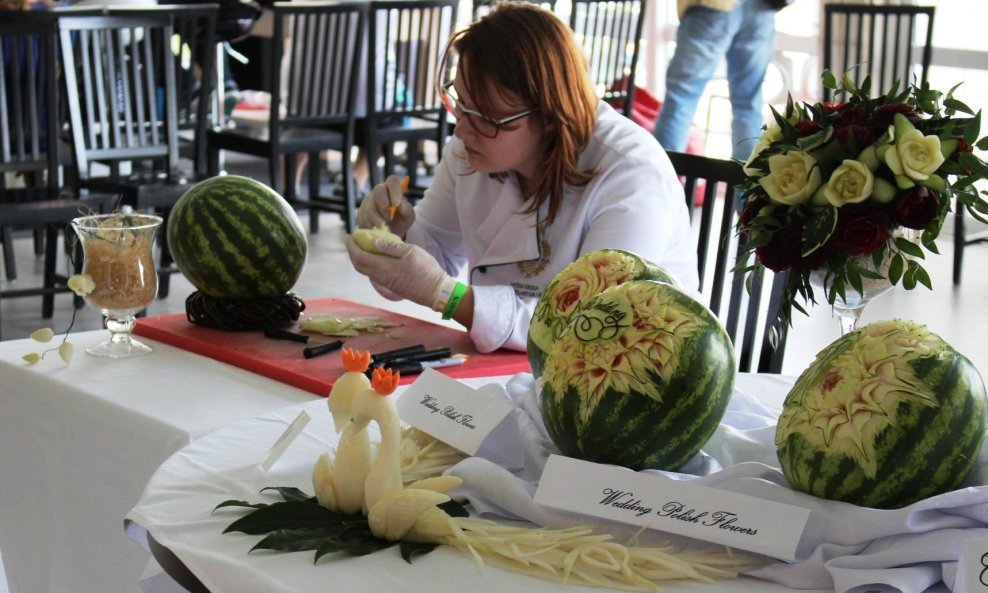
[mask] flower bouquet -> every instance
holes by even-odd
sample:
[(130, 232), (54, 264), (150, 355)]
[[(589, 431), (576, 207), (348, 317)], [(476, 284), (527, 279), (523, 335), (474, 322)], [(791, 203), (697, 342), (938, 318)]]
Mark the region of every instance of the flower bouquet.
[(839, 85), (833, 72), (825, 71), (822, 82), (844, 102), (795, 104), (790, 97), (783, 114), (773, 108), (773, 114), (744, 168), (743, 199), (738, 229), (744, 239), (737, 269), (767, 268), (775, 272), (787, 272), (779, 315), (781, 330), (792, 324), (791, 308), (807, 313), (800, 303), (815, 303), (814, 283), (832, 306), (853, 302), (870, 284), (901, 285), (910, 290), (919, 284), (932, 288), (929, 276), (921, 264), (925, 251), (938, 253), (936, 242), (954, 199), (980, 221), (988, 221), (988, 203), (979, 195), (975, 183), (988, 177), (988, 166), (972, 149), (988, 149), (988, 138), (979, 139), (980, 115), (952, 96), (956, 86), (945, 94), (925, 84), (899, 92), (898, 85), (882, 97), (870, 98), (870, 78), (857, 87), (847, 75)]

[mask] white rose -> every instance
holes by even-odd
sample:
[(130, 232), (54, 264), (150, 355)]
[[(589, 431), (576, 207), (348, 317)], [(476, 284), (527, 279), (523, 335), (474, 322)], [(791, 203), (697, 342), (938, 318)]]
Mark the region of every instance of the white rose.
[(925, 135), (917, 129), (913, 128), (897, 136), (894, 146), (885, 152), (885, 162), (895, 175), (904, 175), (912, 180), (919, 181), (925, 180), (940, 167), (944, 160), (940, 147), (940, 139), (935, 135)]
[(768, 158), (769, 174), (759, 179), (759, 183), (765, 190), (772, 201), (793, 206), (801, 204), (808, 200), (822, 183), (820, 170), (815, 159), (805, 152), (789, 152), (785, 154), (772, 156)]
[(778, 123), (773, 119), (766, 124), (766, 128), (761, 135), (755, 147), (747, 160), (743, 169), (745, 174), (749, 176), (758, 176), (762, 174), (762, 170), (751, 167), (752, 162), (766, 149), (775, 141), (782, 139), (782, 132)]
[(874, 176), (868, 167), (863, 163), (855, 160), (847, 159), (833, 172), (824, 190), (824, 196), (831, 205), (838, 207), (846, 204), (863, 202), (872, 195), (874, 183)]

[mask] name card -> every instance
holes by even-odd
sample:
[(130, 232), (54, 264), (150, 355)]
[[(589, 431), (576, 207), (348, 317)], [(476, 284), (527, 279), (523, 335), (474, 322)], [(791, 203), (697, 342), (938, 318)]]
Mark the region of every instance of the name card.
[(593, 463), (553, 454), (547, 462), (534, 498), (536, 503), (549, 507), (675, 534), (745, 550), (793, 562), (800, 537), (811, 510), (672, 479), (659, 475), (634, 472), (618, 467)]
[(485, 438), (512, 409), (512, 402), (485, 394), (446, 376), (436, 370), (427, 368), (406, 390), (396, 403), (400, 418), (413, 426), (469, 455), (474, 455)]
[(960, 561), (957, 578), (953, 588), (954, 591), (963, 591), (967, 593), (988, 593), (988, 539), (978, 538), (968, 538), (963, 540)]

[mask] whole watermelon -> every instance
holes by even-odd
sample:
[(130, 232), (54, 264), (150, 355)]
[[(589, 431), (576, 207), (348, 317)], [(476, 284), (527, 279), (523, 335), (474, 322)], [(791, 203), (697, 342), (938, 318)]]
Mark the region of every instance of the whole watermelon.
[(527, 338), (527, 353), (534, 376), (538, 377), (542, 374), (547, 352), (582, 305), (605, 289), (630, 280), (656, 280), (676, 285), (675, 279), (661, 267), (635, 254), (617, 249), (603, 249), (586, 254), (569, 264), (554, 277), (541, 295), (534, 312)]
[(634, 280), (604, 290), (577, 313), (548, 354), (542, 379), (541, 410), (550, 438), (564, 455), (596, 462), (620, 465), (636, 470), (648, 468), (676, 470), (692, 458), (715, 432), (731, 397), (736, 369), (733, 346), (720, 323), (708, 308), (677, 287), (656, 281)]
[(818, 354), (813, 363), (803, 372), (786, 398), (774, 437), (782, 470), (793, 488), (817, 496), (873, 508), (893, 509), (957, 488), (965, 479), (979, 455), (986, 430), (986, 390), (981, 377), (971, 362), (923, 325), (901, 319), (873, 323), (842, 336)]
[(191, 187), (176, 203), (167, 221), (167, 242), (172, 255), (180, 271), (197, 289), (214, 298), (226, 300), (272, 299), (282, 296), (294, 286), (305, 262), (307, 251), (307, 238), (300, 220), (288, 202), (272, 189), (258, 181), (242, 176), (226, 175), (211, 178)]

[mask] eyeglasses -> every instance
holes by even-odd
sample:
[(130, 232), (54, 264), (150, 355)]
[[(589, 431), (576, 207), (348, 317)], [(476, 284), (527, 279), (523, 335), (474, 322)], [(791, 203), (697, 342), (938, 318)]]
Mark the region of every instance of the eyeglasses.
[(497, 137), (500, 132), (506, 125), (525, 117), (538, 111), (538, 109), (532, 109), (510, 116), (496, 120), (484, 115), (477, 111), (466, 108), (462, 106), (456, 92), (453, 80), (442, 85), (440, 94), (444, 105), (448, 112), (458, 120), (465, 119), (473, 130), (483, 137), (492, 139)]

